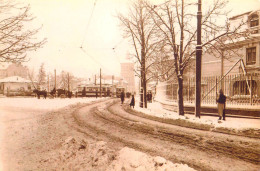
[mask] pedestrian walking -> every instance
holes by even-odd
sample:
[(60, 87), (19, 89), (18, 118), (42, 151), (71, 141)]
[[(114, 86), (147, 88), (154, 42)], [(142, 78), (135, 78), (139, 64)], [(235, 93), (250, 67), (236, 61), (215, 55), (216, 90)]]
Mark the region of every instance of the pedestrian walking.
[(147, 101), (150, 102), (150, 92), (148, 92), (147, 95)]
[(125, 95), (124, 91), (122, 91), (120, 95), (121, 100), (121, 104), (123, 104), (124, 103)]
[(130, 104), (130, 107), (134, 106), (133, 107), (134, 109), (135, 103), (135, 99), (133, 94), (132, 96)]
[(219, 121), (220, 120), (222, 119), (222, 116), (224, 121), (225, 119), (225, 109), (226, 97), (223, 93), (223, 91), (221, 88), (219, 91), (219, 96), (217, 100), (218, 106)]
[(86, 88), (84, 86), (82, 93), (82, 97), (86, 97)]

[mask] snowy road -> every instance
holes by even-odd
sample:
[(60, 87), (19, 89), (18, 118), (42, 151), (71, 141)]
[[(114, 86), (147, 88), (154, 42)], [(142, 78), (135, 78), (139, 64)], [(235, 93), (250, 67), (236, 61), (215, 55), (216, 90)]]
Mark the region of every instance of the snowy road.
[[(251, 138), (240, 136), (183, 127), (172, 124), (163, 123), (161, 119), (149, 119), (140, 113), (131, 110), (125, 105), (121, 106), (117, 101), (106, 99), (100, 101), (87, 104), (78, 104), (57, 110), (47, 110), (46, 108), (36, 109), (2, 107), (0, 111), (5, 111), (6, 115), (1, 115), (1, 124), (4, 124), (2, 129), (4, 133), (2, 138), (1, 151), (2, 170), (78, 170), (82, 169), (95, 170), (116, 170), (117, 166), (122, 169), (119, 165), (118, 154), (121, 149), (126, 146), (143, 152), (151, 156), (161, 156), (174, 163), (182, 163), (199, 170), (259, 170), (260, 155), (260, 145), (259, 138)], [(186, 165), (174, 165), (175, 170), (184, 170), (182, 167), (189, 169)], [(140, 162), (136, 167), (136, 163), (141, 161), (136, 161), (128, 167), (139, 168)], [(147, 167), (148, 159), (145, 166), (150, 169), (158, 166), (154, 164)], [(166, 162), (164, 165), (172, 169)], [(125, 158), (130, 160), (131, 156)], [(125, 166), (126, 170), (131, 170)], [(107, 142), (106, 146), (103, 142)]]
[(99, 107), (92, 106), (92, 109), (86, 108), (81, 109), (74, 115), (79, 124), (85, 127), (84, 131), (92, 136), (100, 138), (105, 141), (109, 141), (114, 143), (116, 147), (121, 145), (128, 146), (153, 155), (159, 155), (174, 162), (181, 163), (185, 163), (196, 169), (203, 170), (230, 170), (231, 167), (234, 170), (259, 170), (259, 162), (260, 146), (259, 139), (256, 139), (201, 130), (187, 128), (163, 123), (156, 121), (152, 121), (136, 115), (133, 115), (125, 111), (119, 103), (116, 103), (112, 105), (98, 104)]

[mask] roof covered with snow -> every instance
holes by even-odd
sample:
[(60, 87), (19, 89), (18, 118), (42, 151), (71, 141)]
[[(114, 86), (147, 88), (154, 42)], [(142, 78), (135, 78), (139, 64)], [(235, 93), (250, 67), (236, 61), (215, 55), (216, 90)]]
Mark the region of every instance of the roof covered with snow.
[(30, 83), (31, 81), (18, 76), (10, 76), (12, 77), (8, 77), (1, 79), (0, 78), (0, 83)]

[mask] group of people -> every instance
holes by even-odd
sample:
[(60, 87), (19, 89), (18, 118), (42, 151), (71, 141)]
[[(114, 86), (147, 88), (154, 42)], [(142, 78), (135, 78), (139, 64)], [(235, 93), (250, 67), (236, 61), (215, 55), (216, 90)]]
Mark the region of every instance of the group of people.
[[(129, 106), (134, 108), (135, 104), (135, 98), (133, 94), (131, 97), (131, 101), (129, 105), (131, 105)], [(123, 104), (125, 99), (125, 94), (123, 90), (120, 95), (121, 100), (121, 104)], [(152, 94), (150, 91), (147, 95), (147, 100), (148, 102), (152, 102)]]
[[(129, 106), (134, 108), (135, 104), (135, 100), (134, 95), (132, 95), (130, 104), (131, 105)], [(123, 104), (125, 99), (125, 94), (123, 90), (120, 95), (121, 100), (121, 104)]]
[[(218, 99), (217, 97), (218, 108), (219, 120), (223, 119), (224, 121), (225, 119), (225, 109), (226, 97), (223, 93), (223, 91), (224, 90), (220, 89)], [(134, 95), (132, 95), (130, 104), (131, 105), (129, 106), (134, 108), (135, 104), (135, 99)], [(124, 103), (125, 95), (124, 91), (122, 91), (120, 96), (121, 100), (121, 104), (123, 104)], [(150, 91), (147, 95), (147, 99), (150, 103), (152, 100), (152, 94)]]

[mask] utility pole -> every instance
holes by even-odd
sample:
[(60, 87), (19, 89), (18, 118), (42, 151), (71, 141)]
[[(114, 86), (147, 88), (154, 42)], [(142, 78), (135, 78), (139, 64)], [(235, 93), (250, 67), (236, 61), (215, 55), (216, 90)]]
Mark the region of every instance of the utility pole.
[(196, 89), (195, 96), (196, 94), (195, 109), (195, 115), (200, 118), (201, 102), (201, 58), (202, 54), (201, 37), (201, 20), (202, 16), (201, 5), (201, 0), (198, 0), (198, 4), (197, 21), (197, 38), (196, 55)]
[(113, 85), (114, 79), (114, 75), (112, 75), (112, 87), (111, 91), (112, 95), (111, 97), (113, 97), (114, 89)]
[(54, 70), (55, 82), (55, 88), (57, 91), (56, 84), (56, 69)]
[(69, 77), (69, 72), (68, 74), (68, 91), (70, 91), (70, 84), (69, 86), (70, 82)]
[(48, 93), (50, 88), (49, 79), (49, 73), (48, 75), (48, 81), (47, 85), (48, 83), (47, 88)]
[(101, 77), (102, 79), (101, 72), (101, 67), (100, 69), (100, 97), (102, 97), (102, 86)]
[(95, 76), (95, 80), (94, 84), (96, 85), (96, 74)]

